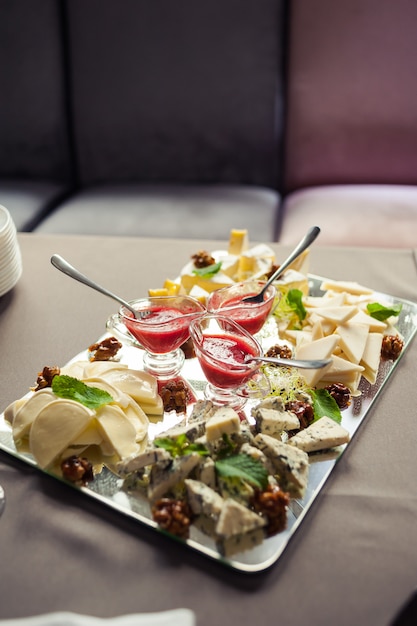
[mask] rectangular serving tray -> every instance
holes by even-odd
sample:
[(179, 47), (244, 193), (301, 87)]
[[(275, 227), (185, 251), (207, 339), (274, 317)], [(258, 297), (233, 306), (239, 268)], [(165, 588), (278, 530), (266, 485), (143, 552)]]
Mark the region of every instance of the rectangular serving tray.
[[(233, 569), (248, 573), (260, 572), (269, 568), (277, 561), (300, 524), (335, 466), (346, 446), (334, 450), (311, 456), (308, 487), (303, 499), (292, 500), (288, 513), (288, 521), (286, 530), (272, 537), (265, 539), (262, 544), (228, 558), (223, 557), (219, 552), (213, 540), (192, 525), (189, 538), (183, 544)], [(361, 395), (353, 399), (351, 406), (342, 411), (342, 424), (349, 432), (351, 436), (350, 446), (355, 434), (384, 388), (410, 344), (417, 330), (417, 305), (409, 301), (375, 292), (375, 300), (387, 303), (402, 303), (402, 309), (397, 326), (404, 340), (404, 348), (398, 360), (381, 362), (376, 382), (372, 385), (362, 378), (360, 386)], [(152, 528), (157, 532), (163, 532), (152, 519), (149, 504), (145, 498), (124, 488), (122, 479), (105, 467), (93, 482), (84, 487), (73, 486), (89, 497), (95, 499), (129, 517)], [(14, 445), (10, 425), (6, 422), (3, 412), (0, 416), (0, 449), (14, 457), (36, 467), (36, 463), (31, 455), (18, 451)], [(190, 359), (185, 362), (183, 375), (194, 390), (197, 397), (203, 398), (205, 383), (204, 377), (196, 359)], [(151, 440), (160, 433), (174, 425), (182, 418), (171, 412), (165, 414), (162, 420), (150, 423), (149, 436)], [(141, 368), (141, 351), (134, 347), (123, 347), (120, 360), (136, 370)], [(316, 296), (321, 295), (320, 286), (324, 279), (317, 276), (309, 275), (309, 294)], [(88, 359), (86, 351), (75, 356), (72, 361)], [(266, 325), (264, 336), (268, 341), (268, 333), (271, 332)], [(57, 480), (62, 481), (61, 477), (51, 474)], [(250, 402), (245, 412), (249, 414)]]

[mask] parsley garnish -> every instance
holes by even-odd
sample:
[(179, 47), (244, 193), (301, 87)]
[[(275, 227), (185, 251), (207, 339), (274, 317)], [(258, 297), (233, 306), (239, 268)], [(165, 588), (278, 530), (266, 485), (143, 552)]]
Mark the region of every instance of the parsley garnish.
[(372, 317), (380, 321), (384, 321), (392, 316), (398, 316), (403, 308), (401, 303), (387, 307), (379, 303), (371, 303), (367, 305), (367, 309), (371, 317)]
[(259, 460), (253, 458), (245, 454), (238, 454), (215, 461), (215, 466), (217, 473), (224, 478), (237, 478), (247, 482), (262, 490), (265, 490), (268, 484), (268, 473), (266, 469)]
[(193, 273), (197, 275), (198, 276), (206, 278), (210, 278), (219, 272), (221, 268), (222, 264), (222, 262), (218, 262), (216, 263), (205, 267), (193, 269)]
[(189, 441), (185, 433), (184, 433), (176, 437), (162, 437), (154, 440), (154, 446), (165, 449), (170, 453), (172, 457), (184, 456), (193, 452), (196, 452), (202, 456), (206, 456), (210, 453), (203, 444), (195, 443)]
[(97, 409), (104, 405), (108, 404), (114, 401), (113, 397), (106, 391), (98, 388), (89, 386), (80, 380), (66, 375), (56, 375), (52, 381), (52, 390), (55, 395), (61, 398), (70, 399), (78, 402), (91, 409)]

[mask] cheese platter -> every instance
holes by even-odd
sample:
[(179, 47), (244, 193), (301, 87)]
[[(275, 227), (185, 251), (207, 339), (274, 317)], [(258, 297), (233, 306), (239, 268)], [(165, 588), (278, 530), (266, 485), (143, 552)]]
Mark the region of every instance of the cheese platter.
[[(137, 411), (132, 419), (139, 446), (125, 449), (125, 441), (119, 442), (118, 459), (109, 454), (109, 463), (101, 463), (93, 479), (81, 484), (68, 481), (50, 462), (52, 452), (43, 445), (42, 427), (51, 422), (50, 412), (43, 410), (43, 421), (32, 436), (33, 447), (20, 445), (20, 438), (13, 434), (13, 428), (29, 429), (33, 426), (24, 421), (14, 423), (6, 409), (0, 416), (0, 449), (72, 486), (100, 503), (136, 520), (139, 534), (141, 524), (168, 535), (185, 546), (240, 572), (261, 572), (276, 563), (305, 517), (340, 456), (353, 439), (362, 423), (372, 415), (372, 408), (405, 354), (417, 331), (417, 304), (364, 288), (355, 295), (356, 284), (341, 283), (306, 273), (307, 282), (302, 298), (313, 323), (295, 330), (277, 315), (271, 315), (257, 337), (266, 352), (279, 340), (291, 346), (297, 358), (332, 356), (333, 366), (320, 376), (312, 370), (306, 388), (319, 388), (341, 381), (351, 392), (350, 402), (341, 412), (340, 428), (349, 436), (339, 439), (339, 435), (328, 422), (323, 425), (329, 442), (325, 448), (318, 446), (317, 421), (311, 425), (311, 431), (298, 432), (299, 446), (291, 447), (303, 451), (299, 458), (308, 458), (308, 474), (301, 490), (293, 492), (287, 502), (285, 526), (270, 536), (266, 536), (264, 530), (255, 527), (249, 532), (229, 535), (223, 519), (223, 541), (219, 541), (219, 535), (212, 535), (204, 524), (192, 523), (185, 538), (165, 530), (155, 519), (150, 501), (139, 483), (144, 473), (126, 471), (128, 461), (150, 449), (144, 447), (138, 433), (146, 422), (146, 446), (183, 422), (185, 415), (172, 410), (156, 410), (152, 403), (145, 421), (140, 422)], [(382, 333), (377, 318), (364, 318), (362, 308), (355, 308), (354, 297), (365, 299), (367, 292), (373, 302), (380, 302), (398, 312), (393, 322), (393, 328), (402, 342), (402, 351), (394, 358), (380, 359)], [(186, 410), (186, 418), (191, 416), (196, 404), (204, 401), (205, 377), (196, 358), (185, 358), (182, 375), (192, 398)], [(243, 418), (255, 432), (259, 443), (267, 447), (271, 423), (268, 405), (262, 415), (264, 422), (258, 417), (260, 399), (249, 399), (243, 410)], [(133, 341), (122, 346), (117, 355), (117, 363), (128, 370), (142, 371), (143, 349)], [(268, 368), (271, 383), (270, 399), (278, 398), (287, 383), (294, 384), (294, 375), (284, 368)], [(111, 431), (111, 421), (101, 419), (99, 432), (89, 433), (89, 443), (100, 441), (104, 449), (114, 438), (107, 439), (102, 435)], [(62, 367), (63, 372), (74, 374), (80, 363), (89, 363), (91, 355), (88, 348)], [(208, 500), (202, 499), (193, 474), (185, 473), (182, 477), (194, 499), (207, 504)], [(246, 517), (239, 503), (228, 501), (231, 519)], [(76, 428), (85, 434), (85, 425), (93, 408), (77, 411), (80, 426)], [(226, 429), (234, 429), (226, 418), (217, 416), (217, 423), (227, 423)], [(190, 272), (185, 271), (190, 290), (195, 289)], [(31, 397), (38, 392), (29, 391), (20, 401), (22, 405)], [(322, 300), (330, 290), (334, 299), (332, 303)], [(349, 294), (348, 301), (341, 305), (340, 293)], [(309, 332), (313, 334), (304, 341), (300, 340)], [(71, 432), (66, 435), (69, 442), (75, 433)], [(333, 338), (337, 327), (337, 348)], [(298, 286), (296, 275), (291, 284)], [(212, 422), (211, 432), (218, 432)], [(110, 335), (106, 332), (98, 343)], [(130, 423), (125, 432), (134, 428)]]

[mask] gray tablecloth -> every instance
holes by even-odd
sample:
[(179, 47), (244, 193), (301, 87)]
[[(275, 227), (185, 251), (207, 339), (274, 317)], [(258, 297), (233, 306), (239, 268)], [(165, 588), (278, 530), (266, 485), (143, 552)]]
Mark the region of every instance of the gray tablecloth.
[[(211, 561), (111, 511), (49, 477), (0, 453), (0, 481), (7, 495), (6, 508), (0, 520), (0, 619), (66, 610), (102, 617), (186, 607), (195, 611), (198, 626), (277, 623), (288, 626), (336, 624), (340, 626), (389, 624), (403, 602), (417, 585), (417, 430), (416, 385), (417, 354), (414, 342), (399, 363), (395, 373), (331, 475), (296, 534), (277, 563), (264, 574), (240, 574)], [(1, 408), (25, 393), (44, 364), (62, 364), (102, 334), (106, 318), (118, 307), (115, 303), (56, 271), (49, 262), (51, 254), (58, 252), (84, 272), (127, 299), (145, 295), (149, 287), (159, 287), (166, 277), (172, 277), (197, 249), (218, 249), (218, 242), (152, 240), (36, 235), (20, 235), (24, 269), (23, 276), (14, 290), (0, 299)], [(409, 250), (330, 249), (318, 246), (312, 249), (310, 272), (336, 279), (355, 280), (375, 289), (409, 300), (417, 301), (416, 252)], [(277, 258), (284, 258), (289, 249), (276, 246)]]

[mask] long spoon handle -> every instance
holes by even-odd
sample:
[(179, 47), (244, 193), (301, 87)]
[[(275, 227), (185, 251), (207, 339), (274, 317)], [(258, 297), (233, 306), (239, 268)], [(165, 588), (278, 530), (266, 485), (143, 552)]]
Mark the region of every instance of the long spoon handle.
[(302, 252), (310, 246), (320, 233), (320, 228), (317, 226), (312, 226), (309, 230), (289, 256), (279, 267), (276, 272), (272, 275), (264, 286), (264, 290), (278, 278), (288, 267)]
[(138, 312), (127, 302), (115, 294), (90, 279), (80, 272), (70, 264), (62, 257), (55, 253), (51, 258), (52, 265), (72, 278), (101, 293), (117, 301), (133, 313), (136, 318)]
[(248, 357), (245, 362), (254, 361), (261, 361), (269, 363), (276, 365), (280, 365), (288, 367), (296, 367), (302, 369), (320, 369), (328, 365), (333, 361), (330, 359), (302, 360), (282, 358), (280, 357)]

